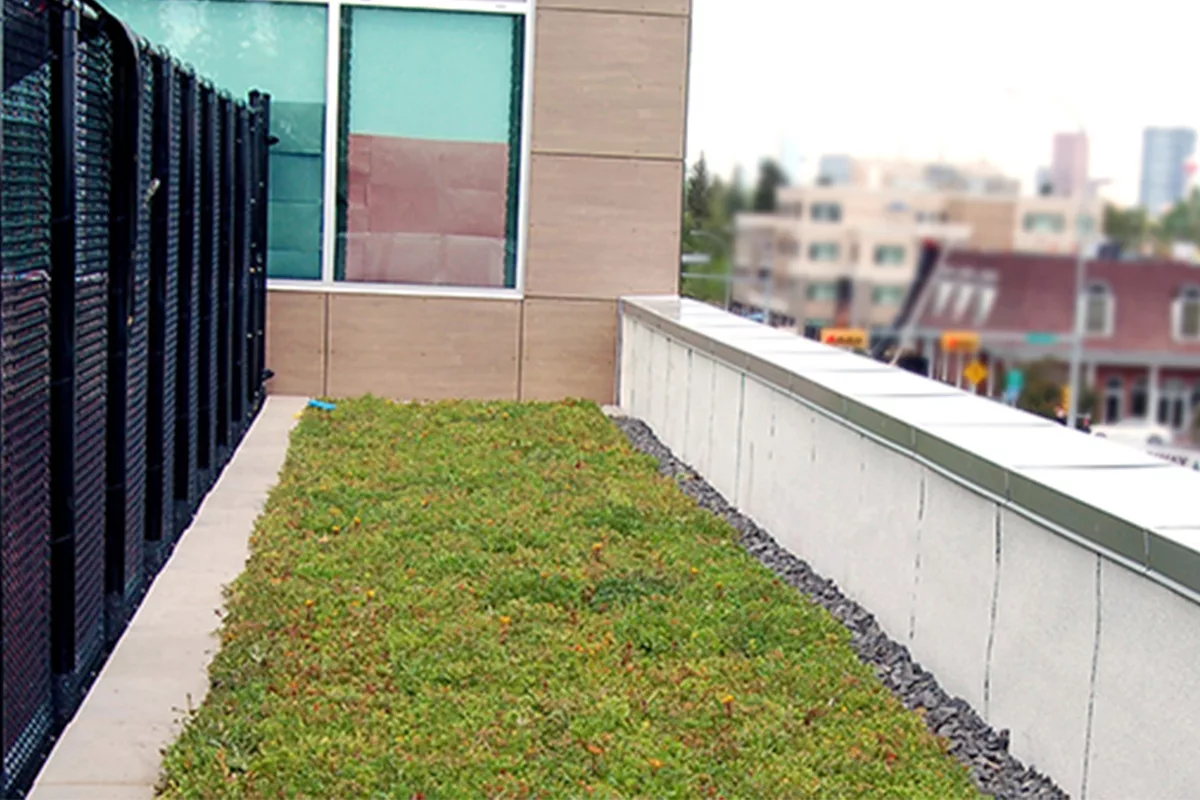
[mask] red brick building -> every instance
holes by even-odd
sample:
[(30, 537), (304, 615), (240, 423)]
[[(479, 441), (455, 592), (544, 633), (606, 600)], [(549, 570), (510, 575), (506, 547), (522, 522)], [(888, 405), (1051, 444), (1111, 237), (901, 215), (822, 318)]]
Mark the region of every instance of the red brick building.
[[(1110, 422), (1129, 417), (1151, 417), (1180, 431), (1190, 425), (1193, 410), (1200, 402), (1200, 267), (1174, 261), (1096, 261), (1088, 261), (1083, 298), (1086, 333), (1083, 361), (1084, 384), (1097, 391), (1096, 422)], [(916, 332), (923, 354), (931, 357), (931, 375), (959, 384), (965, 357), (939, 352), (940, 335), (947, 331), (974, 331), (980, 334), (984, 361), (994, 367), (978, 391), (999, 397), (1005, 389), (996, 376), (1008, 365), (1026, 363), (1048, 356), (1067, 360), (1074, 321), (1075, 261), (1072, 257), (1017, 253), (955, 252), (916, 291), (923, 294), (915, 303)]]

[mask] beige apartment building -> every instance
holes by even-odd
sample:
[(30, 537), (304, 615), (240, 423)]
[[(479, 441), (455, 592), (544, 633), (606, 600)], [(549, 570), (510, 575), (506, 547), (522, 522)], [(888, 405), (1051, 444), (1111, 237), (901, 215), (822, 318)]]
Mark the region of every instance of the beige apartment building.
[(1075, 252), (1079, 242), (1078, 231), (1094, 229), (1103, 209), (1100, 199), (1091, 199), (1081, 208), (1078, 198), (1019, 196), (1015, 183), (981, 170), (946, 168), (937, 173), (908, 164), (898, 169), (868, 162), (869, 167), (855, 163), (850, 182), (780, 189), (775, 214), (739, 214), (735, 224), (735, 281), (732, 295), (735, 303), (760, 309), (768, 307), (790, 327), (831, 325), (838, 305), (838, 280), (847, 278), (853, 289), (848, 299), (850, 323), (864, 328), (890, 325), (904, 301), (917, 270), (924, 241), (984, 251), (1059, 253)]

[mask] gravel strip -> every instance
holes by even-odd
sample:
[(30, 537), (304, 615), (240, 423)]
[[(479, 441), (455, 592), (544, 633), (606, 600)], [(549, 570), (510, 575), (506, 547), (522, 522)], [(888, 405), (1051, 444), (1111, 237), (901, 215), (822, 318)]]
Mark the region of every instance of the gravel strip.
[(741, 544), (762, 563), (829, 612), (849, 629), (852, 635), (851, 645), (862, 661), (871, 665), (882, 682), (910, 709), (924, 709), (929, 730), (952, 743), (948, 751), (968, 766), (980, 790), (997, 798), (1068, 798), (1049, 778), (1023, 765), (1009, 753), (1009, 731), (995, 731), (963, 700), (946, 694), (933, 676), (914, 661), (907, 648), (887, 637), (871, 613), (843, 595), (834, 583), (817, 575), (809, 565), (779, 546), (771, 536), (726, 501), (714, 488), (663, 445), (644, 422), (631, 418), (615, 416), (613, 421), (623, 430), (635, 448), (658, 459), (661, 474), (674, 478), (685, 492), (702, 507), (727, 520), (741, 535)]

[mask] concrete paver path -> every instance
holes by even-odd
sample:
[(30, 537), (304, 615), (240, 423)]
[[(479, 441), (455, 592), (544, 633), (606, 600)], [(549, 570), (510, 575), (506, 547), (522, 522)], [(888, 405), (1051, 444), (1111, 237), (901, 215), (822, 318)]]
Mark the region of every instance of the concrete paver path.
[(150, 800), (159, 777), (162, 750), (176, 738), (187, 709), (198, 706), (208, 690), (207, 668), (217, 648), (224, 588), (245, 568), (250, 534), (283, 464), (291, 431), (307, 399), (272, 396), (157, 579), (72, 722), (65, 730), (36, 782), (30, 800)]

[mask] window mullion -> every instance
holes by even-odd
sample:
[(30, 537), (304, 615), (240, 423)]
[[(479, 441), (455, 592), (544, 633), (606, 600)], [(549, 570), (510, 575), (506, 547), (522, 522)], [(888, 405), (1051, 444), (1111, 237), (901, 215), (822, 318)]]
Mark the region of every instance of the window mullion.
[(334, 280), (337, 246), (337, 205), (339, 150), (338, 140), (339, 130), (339, 93), (341, 82), (341, 0), (330, 0), (327, 9), (326, 75), (324, 145), (324, 171), (322, 233), (322, 260), (321, 283), (332, 284)]

